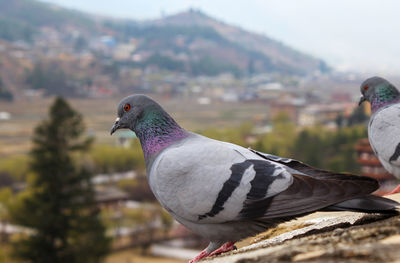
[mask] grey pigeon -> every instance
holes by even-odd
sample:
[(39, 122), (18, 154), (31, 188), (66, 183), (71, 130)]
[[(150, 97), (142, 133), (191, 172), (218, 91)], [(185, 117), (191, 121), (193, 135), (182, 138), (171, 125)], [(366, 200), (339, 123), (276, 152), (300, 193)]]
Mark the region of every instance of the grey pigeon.
[[(386, 170), (398, 178), (400, 178), (400, 97), (400, 93), (396, 88), (396, 87), (386, 80), (379, 77), (373, 77), (366, 80), (362, 83), (360, 88), (362, 95), (359, 104), (360, 105), (365, 101), (369, 101), (371, 105), (371, 110), (372, 114), (368, 126), (368, 136), (370, 144), (374, 152)], [(389, 194), (392, 194), (400, 192), (400, 185), (399, 185)]]
[(146, 167), (149, 184), (155, 196), (160, 203), (177, 221), (210, 241), (209, 246), (190, 262), (195, 262), (205, 257), (234, 249), (234, 243), (244, 238), (254, 235), (285, 221), (319, 210), (341, 210), (371, 212), (394, 213), (398, 202), (369, 194), (378, 188), (378, 182), (371, 178), (325, 171), (311, 167), (295, 160), (262, 153), (233, 144), (211, 139), (185, 130), (157, 103), (150, 98), (143, 95), (133, 95), (123, 99), (118, 106), (118, 116), (110, 134), (121, 128), (128, 128), (135, 132), (140, 140), (146, 163)]

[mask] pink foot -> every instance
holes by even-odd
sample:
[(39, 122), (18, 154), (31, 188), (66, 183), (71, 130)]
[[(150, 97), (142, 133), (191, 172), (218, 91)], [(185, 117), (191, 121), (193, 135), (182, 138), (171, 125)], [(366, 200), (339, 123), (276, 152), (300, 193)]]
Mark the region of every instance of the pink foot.
[(189, 261), (189, 263), (193, 263), (197, 262), (202, 259), (210, 255), (206, 250), (203, 250), (202, 252), (193, 259)]
[(226, 252), (236, 249), (235, 245), (234, 247), (234, 242), (228, 242), (224, 244), (219, 248), (215, 250), (211, 253), (207, 253), (206, 249), (205, 251), (204, 249), (200, 254), (190, 261), (189, 262), (189, 263), (193, 263), (197, 262), (202, 259), (209, 256), (212, 256)]
[(212, 252), (209, 256), (212, 256), (227, 252), (231, 251), (232, 250), (236, 249), (235, 245), (234, 247), (234, 242), (228, 242), (226, 243), (216, 250)]
[(400, 183), (395, 189), (390, 192), (390, 193), (384, 195), (390, 195), (398, 193), (400, 193)]

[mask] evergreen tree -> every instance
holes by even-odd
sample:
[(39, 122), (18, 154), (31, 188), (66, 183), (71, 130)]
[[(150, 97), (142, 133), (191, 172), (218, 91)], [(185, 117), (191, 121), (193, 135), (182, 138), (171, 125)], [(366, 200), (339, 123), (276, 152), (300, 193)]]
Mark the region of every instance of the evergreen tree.
[(364, 107), (356, 107), (354, 111), (352, 113), (348, 120), (348, 125), (351, 126), (361, 124), (365, 124), (368, 122), (369, 118), (369, 117), (365, 112)]
[(58, 97), (50, 109), (49, 118), (36, 127), (33, 139), (34, 146), (31, 152), (32, 163), (31, 168), (35, 175), (27, 191), (21, 197), (20, 201), (10, 213), (14, 223), (28, 228), (32, 230), (31, 234), (15, 242), (14, 247), (15, 254), (20, 258), (34, 262), (53, 263), (72, 262), (99, 262), (103, 256), (108, 252), (109, 240), (105, 235), (105, 229), (99, 218), (99, 209), (95, 206), (94, 191), (90, 180), (91, 176), (88, 170), (76, 164), (73, 157), (83, 151), (87, 150), (91, 143), (91, 138), (82, 138), (84, 127), (81, 115), (73, 110), (64, 99)]
[(75, 87), (70, 84), (68, 80), (68, 77), (62, 68), (58, 63), (53, 63), (49, 65), (42, 63), (37, 63), (32, 71), (27, 75), (26, 79), (26, 83), (33, 89), (41, 89), (45, 90), (46, 94), (51, 95), (53, 94), (63, 96), (69, 96), (73, 95), (75, 91)]
[(13, 101), (13, 97), (14, 98), (12, 93), (8, 90), (6, 88), (3, 83), (2, 79), (0, 77), (0, 100), (2, 99), (8, 101)]

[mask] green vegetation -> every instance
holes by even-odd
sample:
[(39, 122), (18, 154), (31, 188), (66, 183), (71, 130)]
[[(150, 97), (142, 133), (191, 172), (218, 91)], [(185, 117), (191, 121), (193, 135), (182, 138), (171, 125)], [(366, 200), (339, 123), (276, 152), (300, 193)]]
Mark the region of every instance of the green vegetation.
[(295, 129), (295, 125), (290, 122), (282, 116), (275, 120), (273, 131), (261, 137), (254, 145), (255, 149), (261, 151), (286, 157), (294, 158), (313, 166), (320, 168), (338, 172), (345, 172), (360, 173), (360, 168), (356, 160), (356, 153), (354, 149), (354, 145), (358, 140), (367, 136), (367, 132), (364, 125), (344, 127), (334, 131), (322, 126), (317, 126), (303, 130), (297, 133)]
[(205, 56), (196, 61), (191, 61), (190, 66), (191, 70), (194, 75), (206, 75), (213, 76), (218, 75), (225, 72), (229, 72), (236, 76), (237, 77), (241, 76), (243, 72), (236, 66), (230, 63), (225, 62), (211, 57), (209, 56)]
[(348, 125), (351, 126), (359, 124), (365, 124), (368, 122), (369, 118), (369, 117), (365, 112), (364, 107), (357, 107), (352, 113), (350, 117), (348, 119)]
[(332, 131), (322, 128), (313, 128), (302, 131), (296, 139), (293, 151), (293, 156), (313, 166), (322, 168), (338, 172), (345, 172), (360, 173), (360, 168), (356, 160), (357, 155), (354, 148), (355, 144), (358, 140), (367, 136), (366, 128), (363, 126), (353, 126), (340, 129), (337, 131)]
[(10, 41), (23, 40), (27, 42), (32, 42), (33, 36), (39, 32), (39, 27), (51, 25), (60, 29), (63, 25), (70, 24), (78, 25), (82, 28), (91, 31), (95, 30), (95, 22), (85, 15), (79, 12), (70, 10), (63, 8), (53, 8), (48, 4), (30, 0), (15, 0), (11, 1), (7, 0), (0, 0), (0, 39), (4, 39)]
[(32, 160), (30, 168), (35, 174), (26, 191), (20, 194), (16, 203), (10, 206), (11, 222), (33, 230), (34, 234), (22, 237), (14, 242), (14, 252), (17, 257), (34, 262), (97, 262), (108, 253), (109, 240), (105, 235), (105, 229), (100, 220), (99, 211), (95, 205), (94, 192), (91, 182), (91, 173), (83, 167), (77, 166), (73, 158), (73, 153), (83, 154), (91, 144), (91, 138), (82, 138), (84, 127), (81, 115), (73, 110), (63, 98), (57, 98), (50, 109), (49, 119), (44, 121), (36, 127), (33, 139), (34, 147), (30, 154)]
[(144, 64), (144, 65), (148, 66), (151, 65), (155, 65), (159, 67), (160, 69), (164, 69), (172, 71), (180, 71), (184, 70), (184, 66), (183, 62), (174, 59), (170, 57), (160, 55), (159, 53), (155, 53), (154, 55), (150, 56)]
[(74, 88), (68, 82), (68, 78), (63, 70), (57, 65), (46, 65), (41, 63), (37, 63), (32, 71), (27, 75), (26, 82), (33, 89), (44, 89), (48, 95), (69, 95), (74, 94)]
[(273, 131), (264, 135), (259, 138), (255, 144), (254, 149), (269, 153), (285, 157), (292, 157), (291, 154), (293, 150), (293, 145), (295, 144), (296, 136), (296, 126), (290, 120), (287, 115), (281, 114), (276, 117), (273, 123)]
[[(12, 101), (14, 98), (12, 93), (8, 90), (6, 88), (1, 78), (0, 79), (0, 100), (2, 99), (8, 101)], [(1, 30), (1, 21), (0, 23), (0, 32)], [(1, 35), (1, 31), (0, 34)], [(1, 36), (0, 37), (1, 39)]]
[(29, 172), (29, 157), (25, 155), (15, 155), (17, 156), (13, 156), (6, 158), (2, 158), (0, 161), (0, 174), (2, 174), (10, 176), (14, 182), (15, 181), (22, 182), (26, 180)]
[(2, 17), (0, 15), (0, 39), (4, 39), (10, 41), (14, 41), (23, 39), (24, 40), (28, 42), (31, 42), (34, 34), (36, 32), (35, 28), (30, 25), (15, 19)]
[(144, 161), (139, 143), (135, 140), (134, 145), (135, 146), (130, 149), (123, 148), (119, 147), (115, 147), (107, 145), (97, 145), (90, 151), (89, 155), (93, 163), (93, 171), (97, 173), (109, 173), (127, 171), (135, 169), (139, 169), (140, 170), (144, 169)]
[(248, 123), (245, 123), (240, 126), (236, 128), (212, 128), (206, 129), (202, 131), (197, 132), (207, 137), (223, 141), (229, 142), (240, 145), (244, 147), (248, 147), (246, 145), (245, 137), (251, 134), (253, 128), (252, 124)]
[[(136, 140), (132, 142), (132, 148), (125, 148), (102, 144), (91, 147), (86, 157), (82, 158), (81, 154), (75, 154), (74, 157), (75, 161), (80, 163), (90, 170), (93, 173), (110, 173), (134, 170), (144, 171), (145, 167), (143, 156), (141, 150), (139, 141)], [(30, 156), (24, 155), (15, 155), (0, 159), (0, 187), (4, 185), (8, 185), (15, 182), (26, 182), (29, 178), (31, 174), (29, 165), (30, 161)], [(10, 182), (3, 184), (5, 179)]]
[(360, 173), (360, 168), (356, 160), (356, 153), (354, 149), (354, 145), (358, 140), (367, 136), (367, 132), (364, 125), (344, 127), (334, 131), (322, 126), (311, 127), (298, 132), (295, 125), (284, 115), (280, 115), (274, 120), (272, 132), (257, 136), (253, 145), (246, 143), (245, 138), (251, 134), (252, 127), (248, 124), (235, 129), (234, 128), (218, 129), (209, 129), (202, 132), (205, 136), (216, 139), (230, 142), (241, 145), (245, 147), (250, 146), (256, 150), (277, 155), (284, 157), (294, 158), (313, 166), (320, 168), (338, 172), (345, 172)]
[[(177, 26), (173, 25), (159, 26), (144, 26), (131, 21), (124, 22), (106, 21), (104, 23), (105, 26), (114, 30), (118, 32), (127, 39), (131, 37), (140, 38), (145, 38), (147, 43), (151, 42), (155, 40), (160, 41), (160, 40), (169, 44), (173, 45), (172, 41), (178, 36), (183, 36), (189, 39), (189, 41), (193, 40), (196, 38), (205, 38), (222, 43), (228, 42), (227, 40), (218, 33), (211, 27), (190, 26)], [(186, 47), (181, 47), (184, 48), (186, 51)]]
[(78, 25), (82, 28), (90, 30), (95, 29), (95, 23), (86, 15), (80, 12), (62, 8), (54, 8), (50, 5), (39, 1), (25, 0), (15, 0), (11, 1), (7, 0), (0, 0), (0, 16), (2, 20), (14, 24), (17, 20), (20, 27), (25, 27), (33, 31), (33, 27), (38, 27), (51, 25), (59, 28), (64, 25), (69, 23), (71, 24)]

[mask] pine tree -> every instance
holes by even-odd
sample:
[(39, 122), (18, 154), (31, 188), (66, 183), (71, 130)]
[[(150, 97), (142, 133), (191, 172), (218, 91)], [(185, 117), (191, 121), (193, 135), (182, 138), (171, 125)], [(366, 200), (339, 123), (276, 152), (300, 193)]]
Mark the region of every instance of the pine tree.
[(105, 229), (99, 218), (99, 209), (95, 207), (94, 191), (90, 181), (92, 173), (76, 164), (73, 157), (89, 148), (91, 142), (90, 138), (82, 139), (84, 127), (81, 115), (73, 110), (63, 98), (57, 98), (50, 109), (49, 118), (36, 127), (33, 139), (33, 149), (31, 153), (32, 161), (31, 168), (35, 175), (26, 193), (22, 196), (19, 204), (11, 213), (14, 223), (26, 227), (31, 230), (30, 234), (14, 243), (14, 253), (20, 258), (34, 262), (50, 263), (99, 262), (104, 255), (108, 252), (109, 240), (105, 235)]
[(8, 101), (13, 101), (14, 98), (12, 93), (8, 90), (6, 88), (0, 76), (0, 100), (2, 99)]

